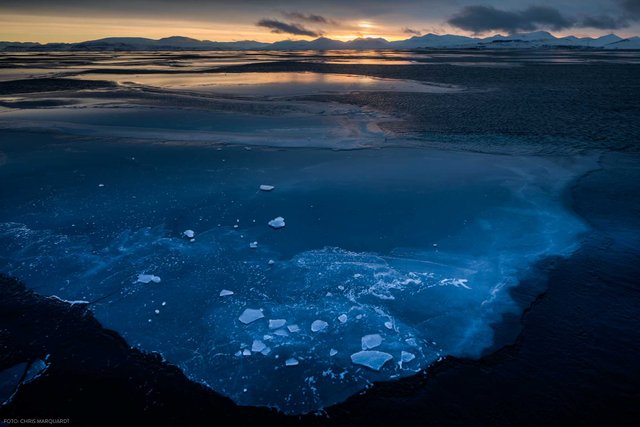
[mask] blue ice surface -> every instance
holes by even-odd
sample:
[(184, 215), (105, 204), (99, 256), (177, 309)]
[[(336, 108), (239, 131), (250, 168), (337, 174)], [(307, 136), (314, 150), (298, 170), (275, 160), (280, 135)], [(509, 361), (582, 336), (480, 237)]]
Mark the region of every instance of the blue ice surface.
[[(543, 257), (571, 254), (586, 226), (562, 203), (563, 194), (570, 182), (591, 166), (586, 160), (493, 155), (411, 148), (345, 151), (227, 147), (166, 146), (59, 137), (49, 133), (5, 132), (0, 148), (8, 160), (0, 169), (0, 270), (21, 278), (38, 292), (73, 301), (86, 301), (102, 324), (121, 333), (131, 345), (160, 353), (189, 376), (245, 405), (268, 405), (293, 414), (312, 411), (340, 401), (366, 388), (371, 382), (410, 375), (446, 355), (477, 357), (494, 343), (494, 326), (504, 315), (521, 311), (508, 292)], [(393, 356), (377, 370), (352, 363), (351, 356), (363, 350), (363, 337), (379, 334), (382, 339), (374, 350)], [(261, 310), (265, 317), (246, 324), (239, 320), (245, 309)], [(268, 220), (283, 216), (287, 225), (279, 230), (268, 227)], [(157, 275), (161, 282), (137, 283), (139, 274)], [(328, 323), (325, 329), (311, 330), (317, 320)], [(259, 191), (261, 183), (276, 186), (272, 192)], [(401, 363), (404, 352), (415, 355), (415, 359)], [(183, 235), (185, 230), (194, 230), (194, 240)], [(221, 297), (221, 290), (234, 292)]]

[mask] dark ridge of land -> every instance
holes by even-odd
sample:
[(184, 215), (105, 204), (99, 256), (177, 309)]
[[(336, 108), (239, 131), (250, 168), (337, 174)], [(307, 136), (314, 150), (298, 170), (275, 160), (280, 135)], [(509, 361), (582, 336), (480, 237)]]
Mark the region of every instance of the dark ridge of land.
[(0, 369), (6, 369), (19, 363), (46, 359), (50, 366), (37, 380), (20, 386), (10, 403), (0, 409), (0, 418), (70, 418), (73, 425), (190, 425), (194, 419), (200, 424), (239, 422), (258, 419), (266, 421), (278, 416), (274, 411), (264, 408), (240, 408), (230, 400), (190, 380), (176, 367), (164, 362), (158, 354), (146, 353), (130, 347), (118, 333), (103, 328), (84, 304), (71, 304), (52, 298), (43, 297), (28, 289), (18, 280), (0, 275), (0, 350)]

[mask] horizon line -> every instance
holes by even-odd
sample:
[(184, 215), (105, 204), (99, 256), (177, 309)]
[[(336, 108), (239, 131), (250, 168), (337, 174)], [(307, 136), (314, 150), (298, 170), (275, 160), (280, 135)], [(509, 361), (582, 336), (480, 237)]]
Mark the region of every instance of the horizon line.
[(179, 38), (188, 39), (204, 43), (208, 42), (213, 43), (230, 44), (235, 43), (250, 42), (270, 45), (282, 42), (311, 42), (319, 40), (329, 40), (342, 43), (348, 43), (357, 40), (383, 40), (390, 43), (406, 41), (431, 35), (439, 37), (452, 36), (470, 39), (471, 40), (482, 40), (493, 37), (512, 37), (520, 35), (527, 35), (539, 33), (546, 33), (557, 39), (565, 39), (569, 37), (575, 37), (579, 39), (591, 39), (596, 40), (600, 38), (613, 35), (625, 39), (631, 39), (640, 36), (638, 35), (627, 37), (619, 36), (613, 32), (600, 36), (590, 36), (580, 37), (572, 35), (562, 36), (557, 36), (549, 31), (543, 30), (536, 30), (538, 31), (511, 33), (506, 34), (497, 32), (490, 35), (472, 35), (472, 36), (448, 33), (443, 34), (439, 34), (431, 32), (402, 39), (394, 40), (389, 40), (385, 37), (379, 36), (361, 36), (346, 40), (342, 40), (325, 36), (320, 36), (313, 38), (289, 38), (270, 42), (251, 39), (247, 39), (228, 41), (221, 41), (205, 39), (198, 39), (193, 37), (177, 35), (155, 38), (130, 35), (125, 35), (121, 36), (117, 35), (73, 42), (60, 42), (52, 41), (48, 42), (30, 41), (8, 40), (0, 40), (0, 43), (31, 43), (45, 46), (51, 44), (56, 44), (71, 45), (111, 39), (142, 39), (152, 41), (159, 41), (174, 38)]

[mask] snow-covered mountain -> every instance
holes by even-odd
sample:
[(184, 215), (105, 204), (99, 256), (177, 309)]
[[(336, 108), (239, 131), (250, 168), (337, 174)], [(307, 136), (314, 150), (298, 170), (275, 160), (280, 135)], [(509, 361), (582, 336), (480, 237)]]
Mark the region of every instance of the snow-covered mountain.
[(606, 45), (606, 49), (636, 50), (640, 50), (640, 37), (636, 36), (631, 38), (619, 40), (619, 41)]
[(489, 49), (568, 48), (619, 49), (640, 50), (640, 37), (624, 39), (614, 34), (610, 34), (597, 38), (580, 38), (573, 36), (558, 38), (545, 31), (506, 35), (496, 35), (484, 38), (477, 38), (455, 35), (444, 35), (428, 34), (421, 36), (415, 36), (408, 39), (390, 42), (382, 38), (359, 38), (346, 42), (323, 37), (312, 40), (285, 40), (272, 43), (265, 43), (254, 41), (218, 42), (178, 36), (169, 37), (156, 40), (138, 37), (114, 37), (77, 43), (51, 43), (47, 44), (12, 42), (0, 42), (0, 51), (147, 51), (180, 50), (210, 51), (223, 50), (373, 50), (394, 49), (399, 50), (428, 48), (441, 49), (455, 49), (474, 48)]

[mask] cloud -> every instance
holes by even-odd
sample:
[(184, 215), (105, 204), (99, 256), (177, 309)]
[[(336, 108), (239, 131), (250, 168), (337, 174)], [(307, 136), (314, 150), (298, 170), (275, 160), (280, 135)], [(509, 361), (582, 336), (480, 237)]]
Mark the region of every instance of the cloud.
[(622, 0), (622, 7), (629, 17), (635, 20), (640, 20), (640, 0)]
[(625, 28), (629, 26), (628, 20), (623, 17), (615, 17), (607, 15), (600, 15), (598, 16), (587, 16), (581, 21), (580, 26), (585, 27), (600, 29), (618, 29)]
[(413, 29), (406, 27), (402, 29), (402, 31), (403, 33), (411, 35), (420, 36), (422, 35), (422, 32), (418, 30)]
[(301, 22), (307, 22), (319, 24), (327, 24), (332, 21), (323, 16), (314, 14), (306, 14), (299, 12), (281, 12), (283, 16), (287, 19), (294, 21)]
[(569, 28), (575, 25), (575, 20), (563, 15), (555, 8), (543, 6), (532, 6), (520, 11), (506, 11), (487, 6), (467, 6), (448, 20), (448, 23), (453, 26), (476, 33), (480, 33), (494, 30), (503, 31), (511, 33), (521, 31), (531, 31), (542, 28), (548, 28), (554, 30), (560, 30)]
[(299, 24), (283, 22), (275, 19), (262, 19), (255, 24), (258, 26), (268, 28), (270, 29), (272, 33), (278, 33), (298, 35), (304, 36), (317, 37), (323, 34), (321, 31), (316, 31), (308, 29), (303, 26)]

